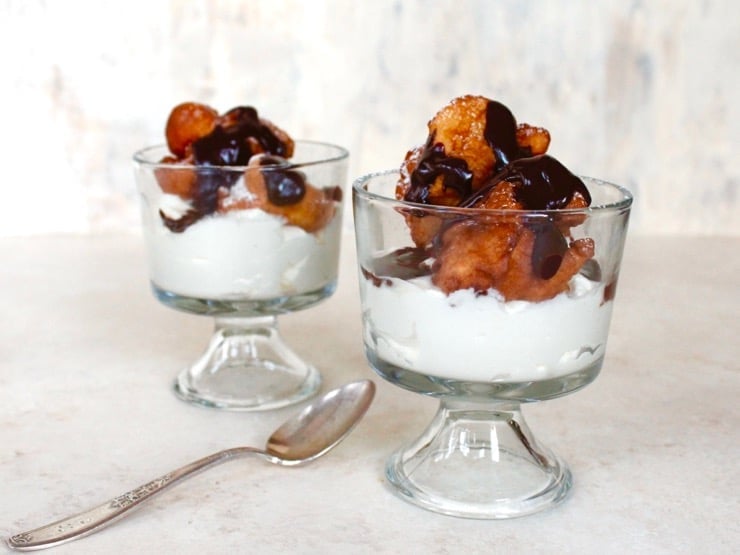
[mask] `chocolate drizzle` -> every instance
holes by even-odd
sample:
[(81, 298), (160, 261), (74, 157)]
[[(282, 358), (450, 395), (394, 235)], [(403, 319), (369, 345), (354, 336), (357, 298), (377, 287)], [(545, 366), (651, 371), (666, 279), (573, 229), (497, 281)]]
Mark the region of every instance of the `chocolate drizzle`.
[(535, 157), (524, 158), (511, 162), (507, 167), (507, 175), (506, 179), (518, 182), (520, 186), (516, 188), (516, 198), (526, 208), (532, 210), (548, 210), (565, 208), (572, 199), (576, 192), (581, 194), (589, 205), (591, 201), (590, 194), (582, 180), (573, 174), (556, 159), (548, 155), (543, 155)]
[[(242, 147), (249, 152), (247, 159), (254, 153), (247, 139), (251, 139), (261, 146), (260, 151), (283, 157), (287, 154), (287, 145), (277, 136), (273, 130), (260, 119), (257, 110), (250, 106), (243, 106), (234, 108), (225, 113), (222, 118), (222, 126), (235, 136)], [(234, 164), (223, 161), (224, 165), (244, 165), (246, 161), (242, 164)], [(200, 142), (208, 137), (203, 137)]]
[(616, 294), (617, 284), (617, 276), (615, 276), (613, 280), (607, 284), (604, 290), (602, 305), (613, 300)]
[(406, 201), (426, 204), (428, 200), (429, 189), (440, 175), (443, 179), (443, 187), (455, 189), (461, 198), (465, 198), (471, 193), (473, 174), (469, 169), (466, 161), (460, 158), (446, 156), (443, 144), (434, 142), (435, 136), (433, 132), (428, 138), (417, 166), (410, 176), (411, 185), (405, 197)]
[(391, 285), (392, 281), (382, 276), (390, 276), (405, 280), (421, 277), (432, 273), (429, 263), (430, 253), (425, 249), (410, 247), (404, 247), (372, 260), (372, 268), (361, 267), (361, 272), (365, 278), (372, 281), (375, 286)]
[(295, 204), (301, 201), (305, 195), (306, 191), (305, 177), (301, 172), (288, 170), (286, 171), (271, 171), (263, 173), (266, 185), (268, 199), (273, 205), (280, 206)]
[(246, 141), (246, 137), (242, 132), (242, 128), (238, 126), (230, 128), (225, 128), (219, 125), (209, 134), (195, 141), (191, 145), (195, 163), (199, 165), (218, 166), (237, 166), (246, 165), (252, 153), (250, 146)]
[(562, 234), (552, 222), (548, 221), (540, 223), (533, 223), (529, 224), (529, 228), (535, 232), (535, 239), (531, 256), (533, 273), (542, 279), (550, 279), (556, 274), (562, 263), (563, 256), (568, 248), (568, 243)]
[[(273, 171), (267, 171), (262, 173), (265, 183), (269, 202), (276, 206), (285, 206), (298, 203), (302, 200), (306, 192), (306, 179), (304, 173), (294, 170), (286, 169), (284, 170), (276, 169)], [(288, 165), (287, 160), (279, 156), (271, 155), (261, 155), (258, 160), (260, 166), (273, 166)]]
[(159, 210), (159, 214), (165, 226), (174, 233), (180, 233), (203, 216), (200, 213), (192, 209), (187, 211), (184, 215), (177, 219), (169, 217), (161, 210)]
[(500, 171), (511, 161), (527, 154), (520, 149), (517, 143), (516, 136), (517, 123), (512, 113), (505, 105), (495, 101), (489, 101), (486, 110), (486, 123), (484, 131), (484, 137), (496, 156), (495, 171)]
[(509, 163), (489, 180), (486, 184), (463, 201), (460, 206), (467, 207), (472, 207), (489, 194), (491, 190), (503, 181), (513, 182), (517, 184), (515, 191), (516, 200), (527, 210), (551, 210), (565, 208), (572, 199), (576, 192), (580, 193), (589, 205), (591, 201), (590, 194), (582, 180), (573, 174), (555, 158), (545, 154), (533, 157), (519, 158)]

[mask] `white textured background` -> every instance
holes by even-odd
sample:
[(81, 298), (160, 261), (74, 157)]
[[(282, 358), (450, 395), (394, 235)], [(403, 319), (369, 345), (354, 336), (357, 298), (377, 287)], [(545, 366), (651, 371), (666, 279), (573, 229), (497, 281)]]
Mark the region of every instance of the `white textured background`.
[(520, 120), (547, 127), (554, 136), (550, 151), (574, 171), (621, 183), (637, 193), (632, 232), (740, 235), (740, 170), (736, 151), (740, 145), (740, 3), (735, 0), (570, 0), (565, 2), (504, 0), (377, 0), (362, 2), (335, 0), (72, 1), (0, 0), (1, 122), (0, 235), (131, 230), (138, 226), (138, 210), (129, 157), (136, 148), (162, 140), (164, 122), (171, 106), (185, 100), (200, 100), (221, 110), (248, 103), (298, 137), (338, 142), (351, 150), (350, 175), (398, 166), (408, 148), (425, 140), (427, 120), (448, 100), (463, 93), (483, 94), (504, 101)]

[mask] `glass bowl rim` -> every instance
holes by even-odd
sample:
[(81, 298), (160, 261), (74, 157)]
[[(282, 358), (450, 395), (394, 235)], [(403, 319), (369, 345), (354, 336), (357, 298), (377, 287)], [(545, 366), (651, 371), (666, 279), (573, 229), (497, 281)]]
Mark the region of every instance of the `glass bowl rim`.
[(612, 187), (622, 194), (623, 198), (618, 201), (580, 208), (524, 210), (516, 209), (498, 209), (476, 208), (453, 206), (433, 205), (400, 200), (365, 190), (363, 185), (372, 179), (400, 173), (399, 169), (391, 169), (374, 172), (363, 175), (355, 179), (352, 184), (353, 195), (357, 195), (409, 210), (432, 212), (439, 214), (492, 215), (525, 215), (556, 214), (560, 215), (573, 214), (590, 214), (596, 212), (627, 210), (632, 204), (634, 199), (633, 194), (626, 188), (604, 180), (587, 176), (577, 175), (582, 179), (601, 185)]
[(302, 162), (293, 162), (287, 158), (285, 163), (263, 166), (200, 165), (177, 162), (178, 163), (162, 163), (159, 159), (155, 161), (147, 157), (152, 153), (158, 151), (171, 154), (166, 144), (162, 143), (144, 147), (133, 154), (133, 161), (138, 166), (155, 169), (210, 170), (218, 170), (226, 172), (244, 172), (249, 169), (258, 168), (263, 171), (294, 169), (348, 160), (349, 152), (346, 148), (332, 143), (308, 140), (294, 140), (295, 146), (304, 145), (326, 147), (334, 151), (333, 154)]

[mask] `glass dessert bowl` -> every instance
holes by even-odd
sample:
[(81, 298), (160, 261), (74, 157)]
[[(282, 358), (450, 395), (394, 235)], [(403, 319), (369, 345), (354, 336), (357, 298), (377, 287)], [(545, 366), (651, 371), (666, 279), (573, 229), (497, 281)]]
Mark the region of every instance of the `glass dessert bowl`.
[[(427, 205), (395, 198), (404, 176), (395, 170), (361, 177), (353, 184), (353, 196), (365, 351), (372, 368), (386, 380), (408, 390), (440, 399), (439, 410), (430, 425), (416, 440), (394, 452), (386, 464), (386, 477), (396, 494), (420, 506), (444, 514), (475, 518), (511, 518), (540, 511), (563, 500), (571, 486), (571, 475), (565, 463), (535, 438), (521, 415), (520, 404), (555, 398), (578, 390), (596, 379), (603, 362), (614, 297), (632, 197), (623, 187), (583, 177), (592, 198), (590, 207), (553, 210), (488, 209)], [(494, 287), (481, 286), (491, 260), (508, 268)], [(471, 287), (455, 288), (455, 282), (467, 280)]]
[[(236, 131), (234, 126), (212, 125), (208, 133), (182, 156), (173, 156), (168, 123), (168, 146), (147, 147), (134, 155), (136, 179), (141, 199), (143, 226), (152, 290), (159, 301), (172, 309), (215, 318), (215, 331), (203, 355), (176, 378), (175, 391), (182, 399), (202, 405), (237, 410), (264, 410), (296, 403), (315, 394), (320, 386), (320, 373), (289, 348), (278, 333), (277, 316), (310, 307), (333, 294), (336, 285), (342, 221), (342, 187), (346, 179), (348, 153), (344, 148), (326, 143), (290, 140), (289, 157), (273, 155), (254, 146), (259, 138), (266, 145), (276, 136), (257, 119), (254, 109), (238, 108), (221, 117), (234, 119), (235, 110), (250, 110)], [(207, 160), (194, 162), (191, 150)], [(249, 126), (248, 143), (242, 131)]]

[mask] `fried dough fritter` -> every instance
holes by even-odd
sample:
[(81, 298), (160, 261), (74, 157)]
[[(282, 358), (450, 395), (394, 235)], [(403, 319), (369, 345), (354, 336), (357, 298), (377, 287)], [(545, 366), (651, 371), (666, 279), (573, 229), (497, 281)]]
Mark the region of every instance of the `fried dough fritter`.
[[(263, 163), (267, 159), (277, 158), (258, 155), (252, 158), (244, 174), (245, 191), (220, 191), (218, 212), (257, 208), (274, 215), (284, 218), (288, 224), (298, 226), (310, 233), (316, 232), (325, 227), (332, 219), (336, 209), (334, 195), (334, 190), (325, 190), (317, 188), (307, 183), (303, 175), (295, 170), (271, 168)], [(275, 188), (291, 192), (282, 194), (284, 198), (276, 198)], [(259, 167), (265, 167), (264, 171), (260, 171)]]
[(466, 95), (454, 99), (435, 114), (428, 124), (428, 136), (425, 144), (409, 150), (402, 164), (395, 194), (397, 199), (425, 205), (473, 208), (498, 211), (488, 217), (482, 212), (436, 215), (421, 208), (404, 210), (404, 217), (416, 248), (431, 249), (436, 258), (432, 268), (432, 281), (447, 294), (459, 289), (471, 288), (480, 293), (495, 288), (508, 300), (516, 299), (538, 301), (550, 298), (567, 289), (569, 281), (587, 260), (593, 257), (593, 242), (589, 239), (570, 240), (570, 229), (586, 220), (584, 214), (551, 215), (543, 224), (542, 219), (521, 217), (522, 211), (583, 208), (590, 204), (590, 195), (582, 182), (551, 156), (545, 154), (550, 146), (550, 134), (546, 129), (525, 123), (517, 124), (513, 115), (505, 105), (481, 96)]
[[(548, 220), (543, 224), (516, 215), (521, 206), (516, 197), (516, 183), (502, 181), (488, 191), (473, 207), (477, 209), (510, 210), (511, 214), (495, 213), (488, 218), (480, 212), (473, 213), (470, 217), (451, 224), (441, 231), (441, 238), (432, 272), (432, 282), (447, 294), (459, 289), (471, 288), (481, 294), (492, 288), (498, 290), (505, 300), (523, 300), (536, 302), (547, 299), (567, 290), (569, 281), (593, 255), (594, 245), (591, 239), (579, 239), (568, 244), (565, 234), (570, 227), (561, 221), (559, 225)], [(575, 207), (583, 202), (574, 198), (568, 207)], [(538, 236), (545, 249), (537, 247)]]
[(440, 247), (432, 267), (432, 282), (447, 294), (457, 290), (471, 288), (480, 294), (497, 285), (508, 268), (510, 255), (517, 242), (520, 229), (516, 224), (488, 224), (470, 219), (452, 225), (443, 232)]
[[(188, 164), (187, 159), (183, 160), (179, 160), (174, 156), (166, 156), (159, 162), (162, 166), (155, 169), (154, 172), (155, 177), (160, 187), (164, 193), (176, 195), (186, 200), (193, 197), (197, 184), (197, 176), (195, 171), (189, 167), (174, 167), (178, 164)], [(173, 167), (166, 167), (171, 164)]]
[(536, 234), (531, 230), (524, 227), (516, 246), (511, 253), (507, 270), (495, 287), (506, 300), (523, 300), (535, 302), (546, 300), (568, 290), (570, 280), (581, 268), (586, 261), (593, 257), (594, 251), (594, 244), (592, 239), (579, 239), (572, 242), (562, 256), (560, 264), (555, 274), (546, 279), (536, 275), (532, 261)]
[(518, 126), (516, 132), (516, 140), (519, 147), (528, 152), (530, 156), (536, 156), (546, 153), (550, 143), (550, 134), (546, 129), (529, 125), (524, 123)]

